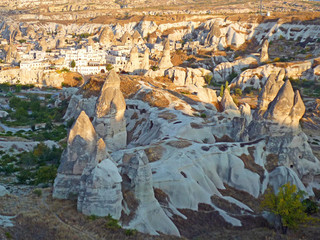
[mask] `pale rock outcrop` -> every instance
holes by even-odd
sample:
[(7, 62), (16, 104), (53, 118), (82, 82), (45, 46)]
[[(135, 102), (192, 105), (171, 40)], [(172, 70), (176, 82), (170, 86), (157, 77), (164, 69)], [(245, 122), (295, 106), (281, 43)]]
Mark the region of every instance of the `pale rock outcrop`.
[(113, 42), (114, 36), (113, 32), (110, 28), (110, 27), (107, 26), (103, 28), (99, 37), (99, 43), (102, 45), (108, 45)]
[(134, 44), (140, 44), (144, 42), (144, 41), (140, 34), (137, 30), (135, 30), (132, 36), (133, 45)]
[(133, 219), (129, 222), (128, 227), (143, 232), (156, 235), (160, 232), (165, 234), (180, 235), (178, 230), (171, 220), (167, 216), (156, 199), (154, 195), (152, 176), (151, 167), (144, 151), (141, 150), (131, 155), (124, 155), (121, 170), (121, 175), (125, 176), (123, 185), (124, 187), (124, 192), (132, 192), (138, 204), (137, 209), (128, 209), (134, 213)]
[(263, 114), (267, 109), (270, 102), (272, 102), (278, 93), (280, 89), (284, 83), (282, 80), (282, 72), (284, 71), (283, 69), (279, 72), (278, 76), (280, 76), (278, 78), (276, 74), (272, 73), (267, 80), (258, 97), (258, 104), (257, 108), (259, 109), (259, 115), (263, 115)]
[(127, 45), (133, 44), (131, 43), (133, 42), (132, 37), (129, 33), (129, 32), (126, 31), (122, 36), (120, 40), (122, 44)]
[(279, 166), (270, 173), (269, 178), (269, 183), (273, 188), (274, 192), (277, 194), (279, 190), (280, 187), (287, 183), (291, 183), (291, 184), (296, 186), (298, 190), (300, 190), (306, 192), (307, 192), (307, 190), (295, 172), (289, 168), (288, 168), (284, 166)]
[(225, 89), (223, 95), (221, 102), (221, 104), (223, 111), (230, 110), (234, 110), (238, 111), (238, 107), (237, 106), (234, 102), (230, 94), (229, 89)]
[(167, 69), (172, 67), (173, 65), (171, 61), (170, 52), (170, 44), (169, 40), (166, 40), (164, 46), (163, 55), (159, 63), (159, 68), (162, 69)]
[(253, 65), (257, 65), (258, 64), (258, 60), (256, 56), (250, 55), (250, 56), (237, 60), (233, 62), (223, 62), (217, 65), (214, 69), (213, 74), (213, 78), (218, 82), (223, 82), (228, 79), (228, 77), (233, 73), (241, 74), (243, 68), (245, 68), (249, 67)]
[(11, 44), (10, 44), (7, 51), (6, 50), (6, 55), (5, 62), (10, 63), (14, 62), (12, 61), (17, 61), (17, 49), (15, 45)]
[(215, 103), (219, 102), (217, 100), (216, 90), (215, 90), (208, 88), (198, 88), (197, 91), (197, 96), (201, 102), (210, 103)]
[(174, 67), (165, 71), (165, 75), (172, 79), (173, 83), (178, 86), (189, 86), (194, 85), (198, 87), (201, 87), (205, 85), (205, 82), (204, 77), (207, 75), (212, 75), (211, 71), (208, 70), (203, 68), (199, 68), (195, 69), (192, 68)]
[(138, 54), (138, 50), (137, 46), (134, 46), (131, 50), (130, 54), (130, 58), (127, 64), (124, 69), (125, 72), (131, 73), (135, 73), (139, 72), (140, 66), (139, 58)]
[(9, 115), (8, 112), (4, 111), (1, 110), (0, 113), (0, 118), (4, 118), (8, 116)]
[(8, 191), (4, 186), (0, 185), (0, 197), (2, 197), (10, 193)]
[(39, 47), (40, 47), (42, 51), (46, 51), (48, 48), (47, 42), (45, 38), (43, 36), (39, 42)]
[(210, 45), (215, 45), (217, 48), (220, 39), (221, 33), (220, 27), (220, 23), (219, 21), (215, 21), (212, 25), (210, 31), (205, 40), (205, 44)]
[(147, 47), (144, 53), (144, 55), (141, 65), (140, 70), (141, 68), (141, 71), (143, 74), (147, 72), (150, 68), (149, 58), (150, 52), (149, 48)]
[(283, 80), (284, 77), (286, 73), (284, 68), (278, 67), (277, 67), (272, 64), (268, 64), (252, 69), (248, 69), (240, 73), (239, 77), (236, 78), (230, 83), (236, 87), (240, 88), (243, 90), (248, 87), (252, 87), (256, 89), (263, 88), (267, 80), (271, 74), (275, 74), (277, 76), (274, 80), (279, 79), (279, 81)]
[(8, 82), (11, 84), (18, 84), (16, 83), (25, 84), (33, 84), (38, 87), (48, 86), (60, 88), (62, 83), (64, 79), (62, 74), (59, 74), (54, 71), (46, 72), (45, 74), (43, 70), (38, 70), (22, 69), (14, 68), (16, 69), (12, 69), (4, 70), (0, 71), (0, 83)]
[(76, 119), (76, 118), (80, 113), (81, 111), (85, 111), (89, 117), (94, 117), (95, 113), (95, 106), (97, 99), (98, 98), (93, 96), (89, 98), (83, 98), (82, 95), (73, 94), (71, 97), (67, 110), (63, 118), (65, 120)]
[(78, 211), (79, 211), (86, 215), (105, 216), (111, 215), (115, 219), (120, 219), (122, 207), (122, 198), (121, 185), (122, 179), (115, 164), (109, 159), (105, 159), (96, 165), (93, 169), (89, 170), (86, 177), (82, 176), (81, 179), (81, 184), (80, 191), (77, 204)]
[(268, 47), (269, 49), (269, 42), (267, 38), (266, 41), (265, 39), (262, 45), (260, 56), (260, 61), (261, 63), (266, 62), (269, 60)]
[(90, 163), (95, 161), (97, 148), (97, 137), (96, 132), (89, 118), (84, 111), (82, 111), (71, 129), (69, 133), (66, 150), (63, 153), (61, 159), (61, 163), (58, 169), (58, 173), (56, 178), (54, 182), (53, 197), (61, 199), (72, 199), (76, 198), (79, 192), (80, 184), (80, 179), (84, 169)]
[(246, 126), (252, 121), (252, 117), (250, 105), (247, 103), (243, 103), (245, 104), (241, 104), (239, 108), (241, 116), (246, 120)]
[(290, 112), (286, 119), (284, 120), (284, 124), (294, 127), (298, 127), (299, 125), (299, 121), (303, 116), (305, 112), (305, 106), (301, 98), (300, 94), (298, 90), (296, 90), (294, 97), (294, 102)]
[(63, 37), (59, 37), (61, 38), (57, 39), (56, 44), (56, 48), (60, 49), (65, 47), (66, 45), (65, 38)]
[(125, 100), (122, 93), (120, 89), (120, 79), (114, 70), (111, 70), (108, 75), (102, 88), (96, 104), (95, 110), (96, 116), (93, 123), (98, 134), (105, 142), (110, 150), (117, 150), (126, 146), (126, 139), (127, 135), (126, 130), (126, 120), (124, 114), (126, 107)]
[(264, 117), (271, 120), (275, 121), (281, 124), (285, 124), (294, 127), (298, 127), (299, 121), (303, 115), (305, 111), (305, 107), (303, 102), (300, 96), (299, 92), (294, 93), (291, 84), (288, 79), (285, 84), (282, 86), (274, 100), (270, 103), (267, 111), (265, 112)]

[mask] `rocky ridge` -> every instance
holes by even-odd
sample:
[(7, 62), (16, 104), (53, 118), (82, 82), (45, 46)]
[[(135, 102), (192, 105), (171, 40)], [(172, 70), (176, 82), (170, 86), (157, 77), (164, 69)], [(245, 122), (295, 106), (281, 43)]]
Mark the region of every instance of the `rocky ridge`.
[[(92, 171), (83, 171), (81, 179), (86, 178), (87, 193), (90, 198), (83, 212), (88, 215), (100, 212), (96, 215), (107, 215), (106, 209), (126, 227), (153, 234), (159, 232), (176, 235), (180, 234), (173, 220), (174, 216), (186, 217), (180, 209), (198, 210), (199, 204), (204, 203), (214, 208), (222, 219), (233, 226), (242, 226), (241, 220), (224, 208), (213, 203), (211, 197), (216, 196), (236, 205), (249, 215), (255, 216), (253, 210), (243, 202), (222, 194), (223, 190), (228, 186), (247, 193), (256, 198), (263, 194), (268, 185), (275, 189), (289, 181), (313, 196), (313, 189), (317, 189), (317, 179), (320, 174), (319, 160), (314, 156), (305, 136), (298, 124), (304, 112), (304, 105), (298, 93), (294, 93), (288, 82), (272, 90), (266, 83), (264, 92), (272, 91), (275, 99), (268, 99), (268, 94), (260, 94), (261, 110), (251, 111), (249, 104), (236, 106), (227, 89), (220, 102), (213, 93), (205, 93), (210, 100), (204, 105), (198, 100), (188, 99), (163, 89), (155, 88), (158, 83), (139, 82), (131, 83), (127, 81), (126, 84), (134, 84), (138, 88), (129, 94), (130, 98), (126, 100), (125, 118), (127, 122), (126, 131), (128, 138), (128, 145), (112, 151), (110, 156), (95, 165)], [(116, 82), (116, 75), (110, 73), (107, 81), (103, 86), (100, 95), (103, 94), (107, 82)], [(165, 202), (155, 195), (154, 191), (160, 191), (167, 197)], [(197, 111), (207, 114), (205, 119), (195, 116)], [(168, 102), (159, 107), (160, 95)], [(121, 194), (123, 198), (121, 215), (119, 215)], [(98, 203), (106, 207), (101, 209), (92, 206)], [(103, 171), (107, 171), (109, 176), (100, 177)], [(81, 204), (83, 197), (78, 198), (78, 209)], [(108, 199), (103, 197), (105, 192), (110, 192)], [(280, 111), (287, 117), (279, 119)], [(216, 104), (221, 105), (221, 111), (217, 111)], [(275, 82), (274, 75), (268, 82)], [(115, 186), (114, 190), (109, 189), (111, 185)], [(105, 150), (110, 151), (108, 143)], [(97, 136), (101, 130), (96, 129)], [(201, 96), (202, 88), (198, 90)], [(292, 103), (287, 106), (286, 101)], [(280, 76), (278, 82), (282, 81)], [(97, 117), (97, 113), (92, 114)]]

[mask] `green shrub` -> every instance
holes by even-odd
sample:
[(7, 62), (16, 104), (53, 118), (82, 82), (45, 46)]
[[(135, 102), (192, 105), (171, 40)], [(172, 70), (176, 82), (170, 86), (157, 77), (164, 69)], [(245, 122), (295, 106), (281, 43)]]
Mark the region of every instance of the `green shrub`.
[(238, 76), (238, 73), (237, 73), (233, 71), (232, 72), (228, 77), (227, 80), (230, 81), (231, 81)]
[(34, 194), (39, 197), (42, 195), (42, 190), (40, 189), (36, 189), (33, 191), (33, 195)]
[(107, 64), (106, 66), (106, 70), (110, 71), (114, 68), (112, 64)]
[(30, 184), (30, 182), (33, 178), (34, 176), (34, 172), (33, 174), (30, 170), (26, 169), (22, 169), (18, 174), (17, 177), (18, 183), (23, 184)]
[(305, 211), (306, 209), (305, 205), (301, 202), (306, 193), (302, 191), (298, 191), (296, 186), (288, 183), (279, 188), (278, 194), (274, 194), (274, 193), (270, 188), (264, 197), (263, 201), (261, 203), (262, 208), (276, 215), (281, 218), (282, 230), (286, 234), (287, 228), (292, 229), (297, 229), (301, 223), (305, 223), (313, 219), (307, 216)]
[(151, 66), (150, 68), (154, 71), (160, 70), (159, 69), (159, 67), (157, 66)]
[(70, 64), (71, 69), (72, 68), (75, 68), (76, 66), (76, 64), (74, 60), (72, 60)]
[(7, 239), (13, 239), (13, 238), (10, 232), (5, 232), (5, 235)]
[(206, 118), (207, 117), (205, 113), (203, 113), (199, 116), (202, 118)]
[(224, 91), (224, 85), (221, 85), (220, 90), (220, 97), (223, 97)]
[(303, 204), (305, 208), (305, 212), (309, 215), (317, 213), (319, 211), (319, 207), (317, 203), (309, 199), (306, 199), (302, 201), (302, 205)]
[(211, 74), (207, 74), (206, 76), (205, 74), (204, 80), (205, 78), (205, 82), (209, 85), (211, 84), (211, 81), (213, 77)]
[(99, 218), (99, 217), (95, 215), (92, 215), (88, 216), (88, 219), (91, 220), (95, 220)]
[(52, 166), (43, 166), (38, 169), (35, 176), (35, 184), (44, 183), (52, 183), (54, 180), (57, 174), (57, 169), (56, 167), (51, 165)]
[(235, 90), (235, 94), (239, 96), (243, 95), (242, 94), (242, 90), (240, 88), (236, 88)]
[(125, 235), (128, 236), (133, 236), (137, 234), (137, 230), (135, 229), (126, 229), (125, 231)]
[(108, 229), (117, 230), (115, 229), (120, 229), (121, 227), (118, 222), (119, 221), (113, 218), (111, 217), (113, 216), (109, 215), (105, 218), (107, 219), (106, 228)]

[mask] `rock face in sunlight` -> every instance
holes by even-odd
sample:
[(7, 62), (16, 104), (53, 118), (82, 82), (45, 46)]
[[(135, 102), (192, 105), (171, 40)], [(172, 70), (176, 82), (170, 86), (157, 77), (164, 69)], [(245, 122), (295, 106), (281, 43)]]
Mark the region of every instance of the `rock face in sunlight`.
[(285, 84), (282, 86), (274, 100), (269, 104), (268, 109), (264, 115), (268, 119), (278, 122), (278, 123), (288, 125), (294, 127), (299, 127), (299, 121), (302, 117), (305, 112), (305, 107), (300, 95), (299, 91), (294, 92), (289, 80), (287, 80)]
[(158, 67), (161, 69), (167, 69), (172, 67), (173, 65), (171, 61), (170, 52), (170, 42), (167, 40), (164, 45), (163, 55), (159, 63)]
[(269, 42), (266, 38), (266, 41), (265, 39), (262, 45), (260, 57), (260, 61), (261, 63), (266, 62), (269, 60), (268, 47), (269, 49)]
[(221, 103), (223, 110), (223, 111), (230, 110), (236, 110), (237, 112), (238, 108), (234, 102), (231, 96), (230, 95), (229, 89), (225, 89), (223, 95), (221, 102)]
[(96, 104), (95, 111), (96, 116), (93, 122), (98, 135), (100, 137), (104, 140), (108, 148), (113, 151), (122, 148), (126, 147), (126, 140), (127, 136), (126, 131), (126, 119), (124, 118), (124, 114), (126, 107), (125, 100), (121, 91), (120, 90), (120, 80), (118, 75), (112, 70), (107, 77), (103, 86)]
[[(306, 136), (299, 126), (299, 122), (305, 112), (305, 106), (298, 90), (294, 91), (289, 80), (282, 81), (287, 73), (284, 68), (268, 65), (246, 70), (252, 74), (263, 73), (254, 80), (248, 75), (242, 75), (233, 82), (233, 87), (247, 87), (253, 85), (262, 87), (256, 105), (252, 101), (243, 102), (230, 93), (226, 88), (221, 99), (210, 86), (202, 87), (208, 77), (217, 74), (221, 77), (230, 70), (223, 67), (238, 68), (230, 63), (220, 63), (215, 74), (203, 68), (196, 69), (166, 65), (159, 71), (171, 80), (154, 79), (144, 76), (121, 75), (121, 80), (113, 70), (109, 73), (101, 89), (90, 90), (93, 95), (100, 97), (84, 101), (80, 93), (86, 93), (85, 85), (77, 94), (72, 97), (65, 117), (70, 116), (83, 109), (90, 111), (91, 122), (88, 116), (82, 111), (70, 132), (68, 139), (68, 146), (63, 155), (55, 183), (53, 196), (57, 198), (70, 198), (77, 195), (77, 206), (79, 211), (87, 215), (105, 216), (110, 215), (119, 220), (123, 227), (155, 235), (162, 233), (179, 236), (184, 234), (178, 219), (192, 221), (187, 213), (201, 214), (201, 204), (206, 204), (223, 223), (238, 227), (245, 225), (243, 216), (256, 216), (254, 210), (245, 199), (233, 197), (244, 194), (251, 199), (258, 199), (270, 185), (275, 190), (289, 181), (310, 196), (315, 195), (314, 189), (319, 189), (320, 163), (313, 153)], [(242, 34), (230, 30), (231, 36), (229, 40), (234, 46), (242, 43)], [(206, 41), (213, 42), (219, 33), (216, 25)], [(165, 56), (171, 58), (168, 41), (161, 63)], [(148, 61), (146, 56), (143, 64), (135, 67), (147, 70)], [(247, 63), (257, 61), (257, 57), (251, 56)], [(130, 55), (137, 54), (138, 50), (134, 48)], [(234, 215), (234, 208), (239, 209), (239, 213)]]
[(134, 73), (135, 71), (139, 71), (140, 67), (140, 65), (138, 55), (138, 49), (135, 45), (131, 50), (130, 54), (130, 58), (129, 61), (124, 69), (124, 71), (130, 73)]
[(58, 198), (64, 199), (71, 198), (76, 198), (79, 191), (80, 181), (81, 176), (83, 171), (87, 164), (95, 160), (95, 154), (97, 147), (97, 136), (93, 126), (89, 118), (84, 111), (82, 111), (71, 129), (68, 137), (67, 146), (66, 150), (63, 153), (61, 159), (61, 163), (58, 169), (58, 174), (55, 180), (54, 185), (53, 197)]

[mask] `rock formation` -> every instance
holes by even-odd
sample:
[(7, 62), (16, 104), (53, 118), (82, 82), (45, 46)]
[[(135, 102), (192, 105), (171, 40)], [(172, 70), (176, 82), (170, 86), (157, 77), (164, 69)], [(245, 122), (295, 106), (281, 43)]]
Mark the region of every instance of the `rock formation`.
[(128, 45), (132, 44), (133, 40), (132, 41), (132, 36), (127, 32), (125, 32), (122, 36), (120, 41), (122, 41), (120, 42), (124, 45)]
[(284, 70), (283, 69), (279, 72), (278, 77), (274, 72), (270, 75), (258, 96), (258, 103), (259, 115), (263, 115), (264, 113), (267, 109), (270, 102), (274, 100), (280, 89), (284, 83), (282, 79), (283, 79), (283, 74)]
[(197, 95), (199, 99), (201, 102), (210, 103), (216, 103), (218, 102), (217, 99), (216, 91), (212, 89), (208, 88), (198, 88)]
[(130, 58), (127, 64), (124, 69), (125, 72), (132, 73), (139, 72), (140, 66), (139, 58), (138, 54), (138, 50), (137, 46), (134, 46), (131, 50), (130, 54)]
[(265, 39), (262, 45), (260, 57), (260, 61), (261, 63), (266, 62), (269, 60), (268, 50), (269, 46), (269, 42), (267, 38), (266, 41)]
[(99, 37), (99, 43), (102, 45), (108, 45), (113, 42), (114, 36), (113, 32), (110, 28), (110, 27), (107, 26), (103, 28)]
[(134, 44), (139, 44), (143, 43), (143, 40), (140, 34), (137, 30), (135, 30), (132, 36), (133, 45)]
[[(123, 191), (128, 195), (131, 193), (136, 201), (138, 206), (134, 209), (129, 209), (133, 219), (129, 222), (128, 227), (147, 233), (156, 234), (159, 232), (166, 234), (176, 235), (180, 235), (176, 227), (165, 213), (156, 199), (154, 195), (151, 167), (144, 151), (141, 150), (131, 155), (125, 155), (123, 158), (123, 166), (121, 170), (121, 174), (124, 180), (123, 185)], [(124, 201), (133, 201), (128, 196)], [(133, 204), (128, 202), (125, 205), (129, 206)]]
[(287, 80), (283, 86), (282, 86), (274, 100), (270, 103), (267, 111), (265, 112), (264, 117), (271, 120), (275, 121), (281, 124), (285, 124), (293, 127), (297, 127), (299, 125), (299, 121), (303, 115), (305, 111), (305, 107), (298, 91), (295, 94), (289, 80)]
[(71, 129), (68, 137), (66, 150), (63, 153), (61, 159), (61, 163), (58, 169), (58, 174), (55, 180), (54, 185), (53, 197), (63, 199), (72, 199), (77, 198), (79, 191), (80, 183), (80, 179), (83, 172), (88, 163), (95, 162), (97, 147), (97, 139), (96, 132), (89, 118), (84, 111), (82, 111)]
[(231, 96), (230, 95), (229, 89), (225, 89), (223, 95), (221, 102), (221, 104), (223, 111), (230, 110), (238, 110), (238, 108), (234, 102)]
[(126, 108), (126, 104), (124, 98), (120, 89), (120, 79), (114, 70), (111, 70), (108, 75), (103, 86), (95, 108), (96, 116), (93, 123), (98, 135), (103, 139), (110, 150), (115, 150), (126, 147), (126, 139), (127, 135), (126, 130), (126, 120), (124, 114)]
[(46, 51), (48, 48), (46, 39), (45, 39), (43, 36), (39, 42), (39, 47), (40, 47), (42, 51)]
[(206, 38), (205, 43), (206, 44), (210, 45), (215, 44), (217, 48), (217, 46), (219, 41), (219, 39), (221, 35), (221, 31), (219, 26), (219, 22), (217, 21), (218, 22), (214, 22), (211, 27), (210, 31)]
[(17, 49), (15, 45), (11, 44), (10, 44), (7, 51), (6, 50), (6, 55), (5, 62), (10, 63), (10, 64), (15, 61), (17, 62)]
[(148, 47), (147, 47), (144, 53), (144, 56), (142, 61), (141, 66), (140, 68), (143, 74), (144, 74), (150, 69), (149, 58), (150, 51)]
[(165, 75), (172, 79), (173, 83), (178, 86), (189, 86), (194, 85), (198, 87), (202, 87), (206, 84), (205, 83), (204, 77), (207, 75), (212, 75), (211, 71), (207, 70), (208, 69), (199, 68), (195, 69), (191, 68), (175, 67), (173, 67), (165, 71)]
[(171, 61), (170, 52), (170, 44), (169, 40), (167, 40), (164, 45), (163, 55), (159, 63), (159, 68), (162, 69), (167, 69), (172, 67), (173, 65)]
[(77, 204), (78, 211), (79, 211), (86, 215), (105, 216), (111, 215), (114, 219), (119, 219), (121, 215), (122, 205), (122, 198), (121, 185), (122, 179), (115, 164), (109, 159), (104, 159), (94, 167), (91, 169), (86, 171), (86, 174), (83, 174), (81, 178), (80, 191)]

